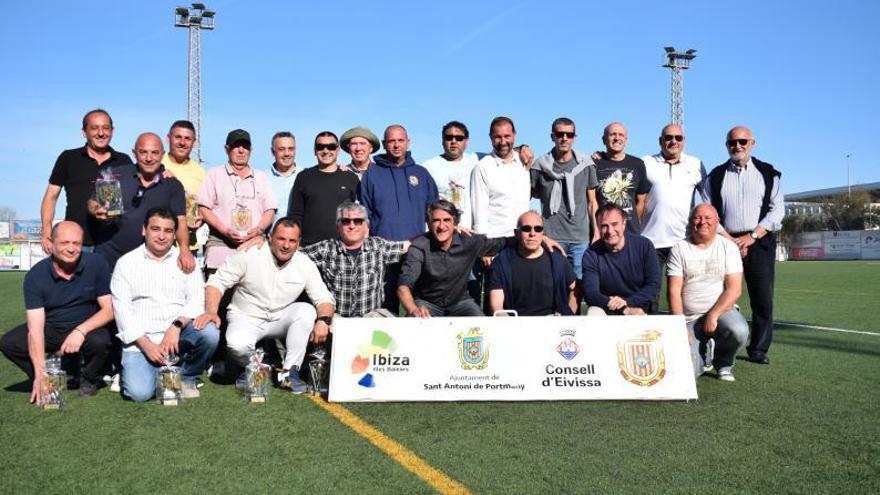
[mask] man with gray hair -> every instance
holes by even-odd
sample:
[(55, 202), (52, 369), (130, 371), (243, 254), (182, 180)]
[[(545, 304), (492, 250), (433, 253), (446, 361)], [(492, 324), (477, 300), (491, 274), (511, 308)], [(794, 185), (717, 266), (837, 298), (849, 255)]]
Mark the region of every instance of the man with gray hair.
[(298, 170), (296, 166), (296, 142), (295, 137), (290, 131), (279, 131), (274, 134), (271, 140), (270, 151), (275, 159), (269, 171), (269, 181), (280, 209), (284, 209), (288, 204), (290, 196)]
[(336, 299), (336, 312), (343, 317), (397, 316), (382, 307), (384, 293), (383, 289), (385, 272), (388, 265), (398, 262), (409, 247), (410, 241), (391, 241), (376, 237), (368, 237), (369, 221), (366, 209), (363, 205), (353, 202), (345, 202), (336, 207), (336, 225), (339, 239), (327, 239), (302, 248), (303, 252), (309, 256), (318, 268), (326, 285)]
[(350, 171), (356, 175), (360, 180), (373, 163), (372, 154), (379, 149), (380, 145), (379, 139), (369, 128), (362, 126), (358, 126), (348, 130), (341, 136), (340, 145), (343, 150), (351, 156), (352, 159), (349, 165), (340, 165), (341, 169)]

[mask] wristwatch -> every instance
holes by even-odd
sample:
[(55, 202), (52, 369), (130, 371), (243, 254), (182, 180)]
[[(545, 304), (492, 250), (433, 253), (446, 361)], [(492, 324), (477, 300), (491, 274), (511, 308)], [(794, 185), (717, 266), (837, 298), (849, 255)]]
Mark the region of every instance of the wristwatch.
[(332, 316), (318, 316), (315, 321), (316, 323), (320, 321), (325, 323), (326, 325), (330, 326), (332, 323)]
[(182, 330), (184, 328), (184, 324), (178, 319), (176, 319), (170, 324), (175, 327)]
[(753, 231), (750, 233), (750, 237), (755, 240), (759, 240), (759, 236), (758, 235), (755, 231)]

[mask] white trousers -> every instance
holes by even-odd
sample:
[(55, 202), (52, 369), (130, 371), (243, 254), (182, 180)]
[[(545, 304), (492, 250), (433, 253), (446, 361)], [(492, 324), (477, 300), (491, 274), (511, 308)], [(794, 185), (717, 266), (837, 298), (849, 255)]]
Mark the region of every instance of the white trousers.
[(317, 314), (315, 308), (310, 304), (301, 302), (293, 304), (280, 314), (279, 320), (267, 321), (242, 315), (230, 314), (226, 337), (228, 350), (235, 361), (242, 366), (247, 366), (250, 354), (254, 352), (256, 343), (266, 337), (277, 337), (284, 338), (286, 350), (283, 361), (283, 368), (288, 369), (301, 366)]

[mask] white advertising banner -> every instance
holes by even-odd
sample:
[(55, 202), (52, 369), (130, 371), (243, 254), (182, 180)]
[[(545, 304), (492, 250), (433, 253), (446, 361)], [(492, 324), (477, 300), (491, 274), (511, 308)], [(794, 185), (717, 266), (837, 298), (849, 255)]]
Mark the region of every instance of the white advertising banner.
[(861, 259), (861, 249), (860, 242), (861, 240), (860, 231), (831, 231), (829, 232), (823, 232), (824, 254), (824, 259), (828, 260), (837, 259)]
[(880, 259), (880, 230), (876, 230), (872, 231), (861, 231), (861, 259)]
[(338, 402), (379, 401), (508, 401), (531, 400), (677, 400), (698, 399), (684, 318), (679, 316), (612, 316), (608, 317), (538, 317), (384, 318), (334, 319), (329, 401)]

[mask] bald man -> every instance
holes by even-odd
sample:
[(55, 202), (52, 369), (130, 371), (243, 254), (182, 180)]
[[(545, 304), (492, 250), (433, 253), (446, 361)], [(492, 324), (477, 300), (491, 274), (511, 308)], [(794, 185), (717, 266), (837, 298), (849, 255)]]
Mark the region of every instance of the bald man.
[(38, 404), (43, 403), (42, 376), (45, 366), (45, 354), (58, 352), (65, 355), (83, 354), (82, 379), (79, 383), (79, 396), (95, 396), (104, 365), (110, 352), (110, 336), (105, 326), (114, 319), (110, 291), (110, 270), (105, 260), (99, 255), (82, 251), (83, 230), (75, 221), (62, 221), (50, 230), (50, 256), (37, 263), (28, 271), (23, 283), (27, 322), (16, 327), (0, 338), (0, 351), (26, 373), (32, 383), (31, 402)]
[(711, 203), (718, 211), (723, 235), (736, 243), (743, 258), (743, 271), (752, 309), (751, 336), (747, 350), (750, 361), (761, 364), (769, 364), (768, 352), (772, 339), (773, 315), (773, 295), (775, 276), (776, 232), (781, 229), (784, 212), (784, 201), (780, 184), (781, 173), (769, 164), (751, 156), (756, 141), (750, 129), (738, 125), (727, 133), (725, 144), (729, 155), (729, 160), (713, 169), (706, 181), (706, 190)]
[[(189, 238), (186, 220), (185, 197), (184, 188), (177, 179), (163, 177), (161, 166), (164, 153), (163, 140), (155, 133), (142, 133), (136, 140), (133, 151), (138, 165), (121, 167), (116, 170), (121, 186), (124, 212), (121, 216), (108, 217), (106, 208), (93, 199), (89, 201), (89, 212), (101, 224), (96, 233), (96, 247), (95, 251), (105, 256), (112, 269), (120, 257), (143, 243), (142, 229), (147, 211), (153, 208), (162, 207), (171, 211), (179, 220), (175, 238), (179, 246), (188, 246)], [(195, 267), (195, 260), (189, 249), (180, 249), (178, 257), (178, 264), (185, 273), (191, 273)]]

